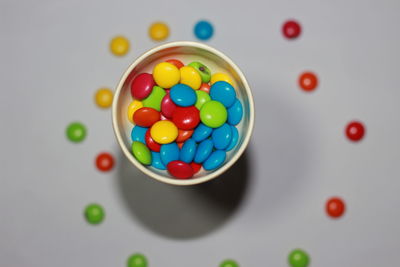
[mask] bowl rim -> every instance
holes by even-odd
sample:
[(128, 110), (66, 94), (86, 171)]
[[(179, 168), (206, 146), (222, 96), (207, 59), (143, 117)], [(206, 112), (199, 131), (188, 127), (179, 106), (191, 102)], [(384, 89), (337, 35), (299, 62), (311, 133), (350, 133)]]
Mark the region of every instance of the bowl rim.
[[(211, 180), (219, 176), (235, 164), (244, 152), (247, 147), (253, 132), (255, 117), (253, 96), (247, 81), (244, 75), (238, 66), (227, 56), (218, 50), (205, 44), (191, 41), (176, 41), (167, 43), (151, 48), (140, 56), (129, 66), (120, 79), (114, 94), (112, 106), (112, 122), (115, 135), (118, 143), (124, 154), (132, 164), (145, 174), (150, 177), (161, 182), (172, 185), (177, 185), (182, 186), (200, 184)], [(250, 117), (249, 120), (248, 132), (239, 149), (228, 162), (220, 168), (213, 172), (202, 177), (182, 180), (165, 177), (150, 170), (135, 159), (128, 148), (126, 147), (117, 123), (118, 120), (117, 111), (119, 107), (118, 104), (121, 92), (124, 84), (129, 75), (134, 68), (147, 57), (161, 50), (174, 47), (180, 47), (183, 46), (200, 48), (216, 55), (226, 61), (226, 63), (235, 70), (243, 84), (249, 100)]]

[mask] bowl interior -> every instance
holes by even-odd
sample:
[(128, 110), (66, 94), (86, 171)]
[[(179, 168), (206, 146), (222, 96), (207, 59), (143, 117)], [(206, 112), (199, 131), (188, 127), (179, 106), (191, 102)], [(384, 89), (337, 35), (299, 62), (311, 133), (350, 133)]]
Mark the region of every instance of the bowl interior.
[[(216, 177), (227, 169), (240, 157), (248, 143), (253, 128), (254, 114), (253, 101), (249, 87), (243, 75), (236, 65), (227, 57), (220, 52), (208, 46), (202, 44), (190, 42), (177, 42), (160, 46), (152, 49), (140, 57), (131, 65), (123, 76), (116, 90), (113, 106), (113, 125), (119, 144), (127, 158), (137, 167), (145, 173), (153, 178), (166, 183), (178, 185), (187, 185), (201, 183)], [(139, 74), (145, 72), (152, 73), (153, 68), (156, 64), (169, 59), (177, 59), (182, 61), (186, 65), (193, 61), (198, 61), (208, 66), (212, 73), (221, 72), (231, 75), (237, 95), (243, 106), (243, 120), (236, 126), (239, 132), (239, 141), (235, 148), (228, 152), (226, 160), (223, 166), (216, 170), (212, 171), (206, 171), (203, 169), (195, 175), (192, 179), (184, 180), (175, 179), (166, 171), (162, 171), (149, 166), (145, 166), (138, 162), (133, 156), (131, 152), (131, 132), (134, 125), (128, 120), (127, 112), (128, 106), (132, 101), (132, 97), (130, 91), (130, 85), (133, 79)]]

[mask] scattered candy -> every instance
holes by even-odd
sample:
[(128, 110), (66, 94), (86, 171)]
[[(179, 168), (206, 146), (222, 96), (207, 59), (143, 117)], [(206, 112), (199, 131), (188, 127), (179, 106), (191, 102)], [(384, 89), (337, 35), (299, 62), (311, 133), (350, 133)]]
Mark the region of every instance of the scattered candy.
[(74, 122), (70, 124), (69, 124), (66, 129), (66, 135), (69, 140), (76, 143), (80, 142), (84, 140), (86, 136), (86, 128), (82, 123), (78, 122)]
[(365, 128), (361, 122), (357, 121), (351, 121), (347, 126), (345, 131), (347, 136), (350, 141), (357, 142), (361, 140), (364, 136), (365, 132)]
[(213, 34), (213, 26), (207, 21), (200, 21), (195, 25), (194, 29), (194, 33), (197, 38), (201, 40), (207, 40), (211, 38)]
[(167, 166), (168, 172), (172, 175), (177, 178), (183, 179), (187, 179), (192, 177), (193, 175), (193, 170), (191, 166), (187, 163), (183, 162), (184, 161), (174, 160), (176, 161), (171, 161)]
[(144, 107), (150, 107), (158, 111), (162, 110), (161, 109), (161, 102), (164, 97), (166, 94), (165, 90), (162, 88), (158, 86), (154, 86), (152, 91), (149, 96), (142, 101)]
[(153, 125), (155, 123), (160, 120), (160, 112), (152, 108), (146, 107), (142, 107), (135, 112), (133, 116), (133, 122), (137, 125), (143, 127), (149, 127)]
[(344, 214), (345, 210), (345, 205), (344, 201), (340, 198), (336, 197), (331, 197), (326, 203), (326, 211), (329, 216), (333, 218), (338, 218), (342, 216)]
[(152, 91), (154, 86), (156, 85), (152, 75), (147, 73), (142, 73), (135, 77), (131, 84), (131, 96), (137, 100), (142, 100), (147, 97), (149, 96)]
[(162, 22), (156, 22), (151, 25), (149, 29), (149, 34), (150, 38), (156, 41), (161, 41), (166, 39), (169, 35), (169, 30), (168, 25)]
[(88, 223), (93, 224), (98, 224), (102, 222), (104, 220), (105, 214), (104, 210), (102, 206), (98, 204), (88, 204), (90, 205), (86, 206), (84, 213), (84, 215)]
[(108, 153), (100, 153), (96, 158), (96, 165), (99, 170), (105, 172), (109, 171), (113, 168), (114, 164), (114, 159), (112, 155)]
[(316, 75), (314, 73), (310, 72), (305, 72), (301, 74), (299, 78), (299, 86), (305, 91), (311, 91), (315, 90), (318, 85), (318, 79)]
[(182, 62), (176, 59), (170, 59), (165, 61), (174, 65), (179, 69), (183, 67), (184, 65)]
[(166, 62), (161, 62), (154, 67), (153, 72), (153, 77), (155, 81), (160, 87), (165, 88), (170, 88), (177, 84), (180, 80), (180, 70), (174, 65), (170, 63)]
[(229, 259), (230, 260), (225, 260), (218, 266), (221, 267), (239, 267), (239, 265), (236, 261)]
[(117, 56), (123, 56), (129, 52), (130, 44), (129, 45), (129, 40), (123, 36), (117, 36), (113, 38), (110, 43), (110, 49), (113, 54)]
[(148, 147), (143, 143), (138, 141), (134, 141), (132, 144), (132, 151), (135, 158), (141, 163), (145, 165), (150, 165), (152, 160), (151, 155), (151, 153)]
[(200, 112), (200, 118), (202, 123), (209, 127), (213, 128), (217, 128), (221, 126), (226, 122), (227, 118), (227, 111), (223, 104), (217, 101), (211, 100), (203, 105)]
[(212, 75), (210, 83), (212, 84), (210, 85), (212, 85), (217, 82), (220, 81), (224, 81), (232, 85), (233, 85), (233, 81), (231, 79), (227, 74), (221, 73), (216, 73)]
[(142, 101), (134, 100), (129, 104), (128, 108), (128, 112), (127, 113), (129, 121), (133, 123), (133, 114), (139, 109), (143, 107)]
[(178, 134), (178, 129), (176, 125), (172, 122), (167, 120), (163, 121), (159, 121), (154, 124), (151, 128), (151, 136), (154, 140), (155, 141), (160, 144), (167, 144), (172, 142), (177, 138)]
[(218, 81), (213, 84), (210, 89), (210, 96), (212, 100), (218, 101), (223, 104), (226, 108), (228, 108), (233, 105), (236, 99), (236, 93), (232, 85), (224, 81)]
[(148, 262), (146, 257), (143, 254), (137, 253), (130, 256), (127, 261), (127, 267), (146, 267), (148, 266)]
[(190, 66), (185, 66), (181, 68), (180, 69), (180, 83), (183, 84), (187, 85), (196, 90), (200, 88), (202, 81), (202, 79), (198, 71), (194, 68)]
[(296, 249), (292, 251), (291, 252), (288, 257), (288, 261), (291, 267), (307, 267), (309, 263), (309, 258), (308, 254), (304, 251), (300, 249)]
[(102, 88), (98, 90), (95, 95), (95, 101), (97, 105), (101, 108), (107, 108), (111, 106), (113, 98), (113, 93), (110, 89), (106, 88)]
[(196, 102), (196, 94), (194, 90), (190, 87), (188, 85), (182, 84), (178, 84), (174, 86), (173, 86), (170, 91), (170, 97), (173, 102), (178, 106), (184, 107), (188, 107), (194, 105)]
[(289, 20), (284, 23), (282, 28), (282, 32), (285, 37), (289, 39), (294, 39), (298, 37), (300, 35), (301, 31), (301, 27), (299, 23), (293, 20)]

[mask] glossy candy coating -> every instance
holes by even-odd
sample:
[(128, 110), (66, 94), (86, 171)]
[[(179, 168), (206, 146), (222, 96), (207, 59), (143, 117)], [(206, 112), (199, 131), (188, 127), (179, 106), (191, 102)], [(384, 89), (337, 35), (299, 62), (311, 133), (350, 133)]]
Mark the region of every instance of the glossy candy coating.
[(203, 162), (203, 168), (208, 171), (216, 169), (220, 167), (224, 162), (226, 158), (226, 152), (222, 150), (217, 150), (213, 152), (212, 152), (210, 156)]
[(234, 103), (227, 109), (228, 116), (227, 119), (228, 123), (232, 125), (237, 125), (241, 120), (243, 116), (243, 108), (241, 103), (239, 99), (236, 99)]
[(162, 100), (161, 105), (161, 109), (162, 115), (163, 115), (167, 118), (172, 118), (173, 113), (174, 109), (175, 111), (176, 105), (172, 100), (169, 93), (167, 93)]
[(196, 152), (197, 144), (193, 139), (188, 139), (183, 145), (181, 149), (180, 156), (180, 160), (187, 163), (191, 163), (193, 160)]
[(212, 100), (218, 101), (222, 103), (226, 108), (228, 108), (233, 105), (236, 99), (236, 94), (235, 90), (232, 85), (224, 81), (218, 81), (211, 86), (210, 91), (210, 96)]
[(97, 155), (96, 160), (96, 166), (98, 169), (99, 170), (105, 172), (109, 171), (113, 168), (114, 164), (114, 160), (113, 156), (109, 153), (104, 152)]
[(166, 170), (166, 166), (162, 163), (160, 153), (153, 151), (151, 151), (152, 159), (152, 161), (151, 166), (157, 169), (162, 170)]
[(114, 55), (119, 56), (123, 56), (129, 52), (130, 45), (129, 41), (126, 37), (122, 36), (117, 36), (113, 38), (110, 43), (110, 50)]
[(187, 85), (183, 84), (177, 84), (170, 89), (170, 97), (173, 102), (174, 103), (178, 106), (185, 107), (191, 106), (195, 104), (197, 99), (196, 93), (192, 88)]
[(288, 39), (294, 39), (298, 37), (300, 35), (301, 31), (301, 27), (299, 23), (293, 20), (289, 20), (284, 23), (282, 27), (282, 32), (284, 36)]
[(326, 203), (326, 207), (325, 205), (326, 212), (330, 217), (334, 218), (338, 218), (342, 216), (344, 214), (345, 210), (345, 204), (343, 200), (341, 198), (337, 197), (331, 197)]
[(292, 251), (291, 252), (288, 257), (288, 261), (290, 266), (293, 267), (307, 267), (309, 263), (309, 258), (308, 254), (304, 251), (300, 249), (296, 249)]
[(154, 22), (149, 28), (149, 34), (150, 38), (156, 41), (161, 41), (166, 39), (169, 35), (169, 29), (168, 25), (162, 22)]
[(172, 120), (175, 125), (180, 129), (185, 130), (191, 130), (193, 129), (199, 124), (200, 120), (199, 110), (195, 107), (193, 106), (189, 106), (191, 107), (177, 107), (174, 112), (173, 115)]
[(180, 60), (174, 59), (170, 59), (165, 61), (174, 65), (179, 69), (183, 67), (184, 65)]
[(148, 267), (148, 261), (146, 257), (143, 254), (137, 253), (130, 256), (127, 261), (127, 267)]
[(211, 72), (209, 68), (205, 65), (199, 62), (193, 62), (188, 65), (192, 67), (199, 73), (199, 74), (203, 83), (207, 83), (210, 81), (211, 77)]
[(200, 88), (202, 81), (201, 77), (200, 75), (196, 69), (190, 66), (185, 66), (181, 68), (180, 69), (180, 83), (183, 84), (187, 85), (193, 89), (196, 90)]
[(139, 109), (143, 107), (142, 101), (134, 100), (129, 104), (128, 108), (128, 112), (127, 113), (129, 121), (133, 123), (133, 114)]
[(200, 142), (209, 137), (211, 134), (213, 130), (213, 128), (207, 126), (202, 123), (200, 123), (195, 129), (193, 133), (192, 137), (196, 142)]
[(232, 132), (231, 127), (230, 125), (225, 123), (220, 127), (213, 130), (212, 135), (212, 140), (216, 149), (222, 150), (226, 149), (231, 142), (233, 134), (232, 136)]
[(192, 130), (183, 130), (179, 129), (178, 132), (178, 137), (176, 138), (176, 142), (178, 143), (183, 142), (190, 138), (192, 135), (194, 131)]
[(202, 21), (197, 22), (194, 28), (194, 33), (197, 38), (201, 40), (207, 40), (211, 38), (214, 32), (214, 30), (212, 25), (210, 22), (202, 20)]
[(221, 126), (226, 122), (227, 118), (227, 111), (223, 104), (219, 103), (221, 102), (211, 100), (211, 101), (205, 103), (202, 107), (200, 111), (200, 116), (201, 122), (207, 126), (212, 128), (216, 128)]
[(150, 165), (152, 160), (151, 155), (151, 153), (148, 147), (143, 143), (138, 141), (134, 141), (132, 144), (132, 152), (135, 158), (141, 163), (145, 165)]
[(180, 152), (180, 150), (177, 144), (178, 143), (172, 142), (174, 143), (165, 144), (161, 145), (160, 154), (161, 160), (164, 165), (167, 166), (169, 162), (177, 160), (179, 160)]
[(221, 267), (239, 267), (239, 264), (235, 261), (231, 259), (227, 259), (229, 260), (225, 260), (218, 266)]
[(194, 174), (198, 173), (200, 170), (202, 166), (203, 165), (193, 162), (191, 162), (190, 165), (192, 167), (193, 171)]
[(152, 75), (148, 73), (142, 73), (138, 75), (137, 75), (133, 80), (130, 87), (132, 97), (136, 99), (137, 100), (141, 100), (149, 96), (152, 91), (154, 86), (156, 85)]
[(176, 160), (175, 161), (171, 161), (167, 166), (167, 169), (170, 174), (176, 178), (183, 179), (187, 179), (192, 177), (194, 173), (192, 167), (187, 163), (182, 161)]
[(196, 100), (195, 107), (200, 110), (204, 103), (205, 103), (211, 100), (211, 98), (209, 94), (205, 92), (200, 90), (196, 90), (197, 102)]
[(159, 111), (161, 110), (161, 104), (162, 100), (166, 94), (165, 90), (162, 88), (158, 86), (154, 86), (152, 91), (148, 97), (142, 100), (143, 107), (149, 107)]
[(232, 134), (232, 138), (230, 143), (226, 149), (226, 151), (229, 151), (233, 149), (237, 144), (239, 140), (239, 133), (236, 127), (231, 125), (230, 127), (231, 127)]
[(155, 81), (160, 87), (165, 88), (170, 88), (177, 84), (180, 80), (180, 70), (174, 65), (170, 63), (166, 62), (161, 62), (154, 67), (153, 72), (153, 77)]
[(102, 88), (98, 90), (95, 95), (95, 101), (98, 107), (103, 108), (107, 108), (111, 106), (113, 99), (113, 93), (110, 89), (106, 88)]
[(143, 127), (149, 127), (153, 125), (156, 122), (160, 120), (160, 112), (152, 108), (146, 107), (142, 107), (135, 112), (133, 116), (133, 120), (135, 124), (140, 126)]
[(318, 80), (317, 75), (311, 72), (303, 72), (299, 77), (299, 78), (298, 82), (300, 87), (305, 91), (311, 91), (315, 90), (318, 85)]
[(149, 149), (153, 151), (158, 152), (160, 151), (161, 145), (156, 142), (151, 138), (150, 129), (148, 129), (145, 135), (145, 143)]
[(89, 204), (89, 205), (85, 207), (84, 215), (88, 223), (93, 224), (93, 225), (101, 223), (104, 220), (105, 214), (104, 210), (102, 206), (98, 204)]
[(145, 136), (148, 129), (149, 128), (142, 127), (135, 125), (132, 129), (131, 133), (131, 137), (132, 141), (137, 141), (141, 142), (145, 144)]
[(197, 146), (196, 154), (195, 155), (194, 162), (198, 163), (202, 163), (204, 161), (209, 157), (212, 152), (213, 148), (213, 142), (209, 139), (207, 139), (203, 141)]
[(66, 129), (66, 135), (69, 140), (76, 143), (81, 142), (85, 139), (86, 135), (86, 128), (82, 123), (78, 122), (73, 122), (68, 125)]
[(210, 85), (207, 83), (202, 83), (199, 89), (199, 90), (203, 91), (207, 93), (209, 93), (210, 89)]
[(223, 81), (227, 82), (233, 86), (233, 82), (229, 75), (228, 75), (224, 73), (216, 73), (212, 75), (211, 80), (211, 85), (212, 85), (217, 82), (219, 81)]
[(350, 141), (357, 142), (361, 140), (364, 136), (365, 132), (365, 128), (361, 122), (357, 121), (351, 121), (347, 126), (345, 131), (346, 135)]
[(152, 125), (150, 133), (153, 140), (160, 144), (167, 144), (172, 142), (177, 138), (178, 134), (178, 129), (173, 122), (166, 120), (162, 121), (159, 121)]

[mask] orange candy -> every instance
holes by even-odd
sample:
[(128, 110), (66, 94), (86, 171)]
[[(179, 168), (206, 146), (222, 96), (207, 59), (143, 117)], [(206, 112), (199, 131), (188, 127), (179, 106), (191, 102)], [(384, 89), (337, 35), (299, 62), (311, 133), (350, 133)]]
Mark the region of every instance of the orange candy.
[(165, 61), (174, 65), (179, 69), (183, 67), (184, 65), (182, 62), (176, 59), (170, 59)]
[(298, 81), (299, 82), (299, 86), (305, 91), (313, 91), (318, 85), (318, 79), (316, 75), (314, 73), (310, 72), (305, 72), (301, 74)]
[(199, 90), (203, 91), (207, 93), (209, 93), (210, 89), (210, 85), (206, 83), (202, 83), (199, 89)]
[(152, 108), (147, 107), (143, 107), (139, 109), (133, 114), (133, 122), (137, 125), (143, 127), (149, 127), (153, 125), (155, 123), (160, 120), (160, 112)]
[(193, 134), (193, 130), (183, 130), (179, 129), (178, 132), (178, 136), (176, 140), (176, 142), (183, 142), (190, 138), (192, 135)]

